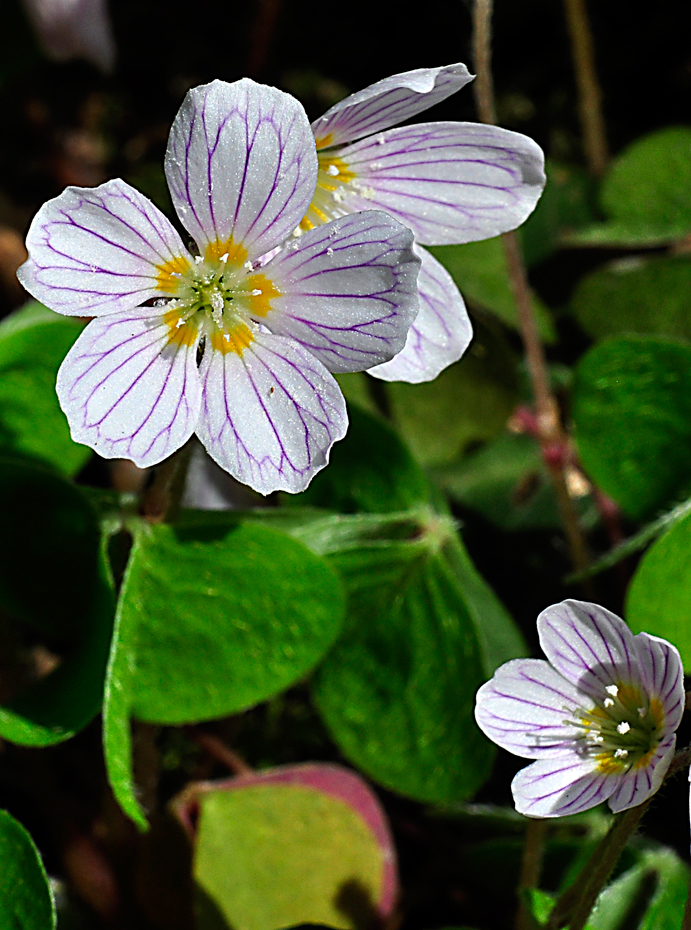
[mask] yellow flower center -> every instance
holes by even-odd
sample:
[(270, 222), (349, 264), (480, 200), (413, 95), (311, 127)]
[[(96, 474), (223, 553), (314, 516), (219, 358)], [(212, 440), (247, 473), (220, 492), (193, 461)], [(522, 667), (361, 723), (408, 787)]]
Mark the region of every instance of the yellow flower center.
[(252, 321), (266, 316), (272, 308), (272, 301), (280, 295), (280, 291), (268, 277), (247, 261), (247, 250), (239, 243), (234, 243), (232, 238), (226, 241), (216, 241), (207, 245), (203, 256), (197, 256), (192, 262), (187, 256), (178, 256), (158, 266), (157, 285), (159, 291), (166, 297), (164, 319), (169, 329), (169, 344), (192, 347), (201, 336), (214, 349), (225, 353), (232, 352), (241, 356), (253, 340)]

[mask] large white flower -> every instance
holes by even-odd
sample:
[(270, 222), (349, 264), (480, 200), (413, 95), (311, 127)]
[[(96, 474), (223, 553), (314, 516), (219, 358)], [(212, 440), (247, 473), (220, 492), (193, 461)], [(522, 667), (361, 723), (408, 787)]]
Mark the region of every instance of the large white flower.
[(477, 694), (476, 719), (483, 732), (496, 743), (516, 755), (537, 760), (515, 776), (512, 788), (517, 811), (535, 817), (553, 817), (579, 813), (606, 800), (614, 813), (640, 804), (659, 788), (674, 754), (677, 730), (684, 710), (683, 666), (677, 649), (666, 641), (642, 632), (634, 636), (622, 619), (595, 604), (569, 600), (543, 610), (537, 621), (540, 644), (548, 660), (519, 659), (503, 664)]
[(462, 297), (446, 269), (421, 246), (463, 243), (485, 239), (518, 227), (534, 209), (545, 183), (543, 150), (525, 135), (493, 126), (464, 122), (431, 122), (390, 129), (458, 91), (473, 78), (463, 63), (443, 67), (420, 69), (388, 77), (340, 101), (312, 124), (319, 155), (319, 173), (315, 197), (301, 225), (303, 231), (348, 213), (375, 208), (384, 210), (414, 231), (422, 264), (419, 280), (420, 312), (410, 331), (405, 349), (392, 360), (368, 372), (384, 380), (429, 381), (462, 355), (472, 338), (472, 330)]
[(28, 292), (63, 315), (94, 316), (58, 371), (57, 391), (75, 440), (91, 446), (104, 457), (127, 457), (143, 467), (162, 461), (196, 432), (211, 456), (234, 477), (265, 494), (277, 489), (299, 492), (327, 461), (331, 444), (345, 435), (347, 419), (343, 396), (331, 372), (359, 371), (390, 359), (402, 348), (417, 311), (416, 280), (420, 262), (412, 251), (412, 233), (384, 212), (370, 211), (342, 218), (295, 239), (289, 235), (301, 221), (314, 195), (318, 169), (315, 145), (303, 107), (289, 95), (246, 79), (230, 84), (218, 81), (190, 91), (173, 123), (164, 165), (177, 216), (196, 242), (198, 254), (190, 255), (173, 225), (149, 200), (119, 179), (92, 189), (70, 188), (40, 209), (26, 237), (30, 257), (18, 274)]

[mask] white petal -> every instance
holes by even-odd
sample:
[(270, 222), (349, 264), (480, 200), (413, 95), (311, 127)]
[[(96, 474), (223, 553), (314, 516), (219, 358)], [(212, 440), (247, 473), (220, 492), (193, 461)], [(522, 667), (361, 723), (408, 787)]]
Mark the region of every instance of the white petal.
[(332, 372), (350, 372), (363, 370), (393, 357), (404, 346), (410, 326), (417, 314), (417, 277), (420, 261), (412, 250), (413, 240), (411, 232), (386, 214), (371, 211), (344, 217), (310, 231), (295, 241), (295, 245), (284, 250), (266, 266), (266, 274), (283, 295), (272, 300), (272, 312), (263, 320), (272, 332), (292, 337), (312, 353)]
[(675, 752), (676, 738), (673, 734), (658, 747), (653, 758), (645, 768), (638, 769), (633, 768), (618, 780), (618, 787), (607, 802), (614, 813), (639, 805), (658, 790), (666, 774)]
[(533, 210), (545, 185), (544, 156), (539, 146), (527, 136), (493, 126), (458, 122), (438, 122), (421, 124), (390, 130), (379, 137), (362, 140), (338, 152), (338, 156), (356, 178), (338, 187), (338, 205), (343, 212), (380, 208), (390, 213), (414, 231), (417, 240), (424, 244), (453, 244), (486, 239), (515, 228), (523, 222)]
[(332, 444), (345, 435), (347, 424), (345, 402), (336, 381), (316, 358), (292, 340), (255, 330), (250, 344), (240, 354), (234, 350), (224, 353), (207, 347), (200, 369), (203, 387), (202, 409), (197, 434), (213, 459), (237, 479), (265, 495), (279, 489), (295, 493), (304, 489), (315, 473), (326, 465)]
[(340, 101), (312, 124), (314, 134), (321, 147), (339, 145), (388, 128), (406, 120), (443, 100), (460, 89), (473, 79), (465, 65), (459, 63), (443, 67), (418, 69), (388, 77)]
[(91, 447), (105, 458), (128, 458), (141, 467), (153, 465), (167, 457), (187, 441), (195, 429), (201, 401), (201, 392), (196, 363), (196, 340), (190, 345), (170, 343), (171, 328), (161, 320), (160, 311), (138, 309), (91, 321), (66, 357), (59, 371), (56, 386), (60, 403), (68, 419), (74, 439)]
[(232, 236), (235, 245), (241, 244), (252, 258), (256, 258), (287, 238), (303, 217), (314, 193), (317, 173), (316, 149), (304, 108), (295, 98), (274, 88), (243, 79), (231, 84), (217, 80), (192, 90), (187, 95), (173, 123), (166, 153), (165, 168), (175, 208), (181, 221), (203, 251), (207, 244), (226, 243)]
[(581, 690), (597, 700), (607, 698), (606, 688), (620, 681), (637, 685), (641, 683), (633, 634), (623, 620), (607, 610), (595, 604), (573, 600), (566, 600), (545, 610), (538, 617), (537, 623), (540, 645), (551, 664), (564, 676)]
[(539, 818), (565, 816), (585, 811), (608, 799), (617, 786), (617, 779), (597, 772), (596, 764), (591, 760), (583, 759), (575, 753), (566, 757), (542, 759), (533, 763), (520, 771), (514, 778), (511, 786), (516, 808), (520, 813)]
[(419, 246), (414, 249), (422, 260), (418, 281), (419, 312), (410, 329), (404, 349), (392, 360), (369, 370), (369, 374), (386, 381), (401, 381), (416, 383), (432, 380), (449, 365), (461, 358), (472, 338), (472, 326), (462, 297), (448, 271), (426, 250)]
[(677, 729), (684, 711), (685, 698), (683, 665), (678, 651), (670, 642), (643, 632), (634, 637), (634, 647), (641, 676), (648, 695), (661, 701), (665, 714), (665, 728), (672, 732)]
[(66, 315), (96, 316), (134, 308), (152, 297), (161, 296), (158, 279), (162, 265), (188, 256), (179, 235), (164, 215), (145, 197), (122, 180), (116, 179), (92, 189), (71, 187), (42, 206), (31, 224), (27, 237), (29, 259), (18, 271), (19, 279), (27, 291), (51, 309)]
[(477, 693), (475, 715), (479, 727), (493, 741), (506, 750), (526, 758), (537, 758), (563, 754), (570, 751), (579, 732), (570, 722), (580, 709), (580, 695), (577, 689), (563, 678), (545, 660), (529, 659), (516, 659), (506, 663), (497, 670), (491, 680), (483, 685)]

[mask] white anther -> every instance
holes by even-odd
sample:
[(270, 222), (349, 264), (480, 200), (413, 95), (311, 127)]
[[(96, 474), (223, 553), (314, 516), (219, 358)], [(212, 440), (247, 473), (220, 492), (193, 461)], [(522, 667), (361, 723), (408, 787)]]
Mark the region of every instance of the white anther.
[(326, 249), (326, 253), (329, 257), (333, 256), (334, 252), (334, 250), (330, 247)]
[(176, 329), (179, 329), (182, 325), (183, 327), (185, 320), (184, 322), (183, 318), (179, 318), (176, 323)]
[(628, 754), (628, 750), (624, 749), (617, 749), (614, 754), (615, 758), (622, 759), (627, 758)]
[(603, 703), (605, 708), (614, 706), (615, 703), (613, 699), (609, 697), (605, 699)]
[(327, 174), (334, 177), (340, 174), (339, 170), (337, 166), (332, 164), (327, 167)]
[(639, 716), (642, 720), (645, 717), (646, 713), (646, 708), (644, 707), (638, 707), (637, 710)]
[(262, 295), (262, 293), (263, 293), (261, 289), (253, 289), (251, 293), (251, 295), (255, 297), (258, 296)]
[(222, 313), (224, 306), (224, 301), (223, 297), (217, 289), (211, 290), (210, 297), (209, 297), (212, 308), (215, 313)]
[(154, 300), (154, 305), (155, 307), (159, 307), (166, 306), (167, 302), (165, 298), (159, 298)]
[(378, 144), (384, 144), (385, 142), (386, 141), (384, 136), (383, 135), (379, 135), (381, 136), (378, 136), (377, 141)]
[(251, 271), (252, 269), (253, 271), (253, 263), (249, 260), (245, 262), (243, 267), (247, 270)]
[(344, 196), (342, 192), (340, 191), (334, 191), (332, 194), (333, 199), (336, 203), (340, 203), (343, 202)]
[(219, 260), (224, 264), (228, 261), (229, 257), (229, 253), (227, 252), (220, 256)]
[(627, 733), (632, 729), (629, 723), (625, 721), (623, 721), (618, 724), (616, 729), (619, 734), (623, 735)]
[(294, 229), (292, 233), (293, 237), (297, 238), (301, 236), (302, 234), (302, 230), (299, 226)]
[(230, 335), (227, 333), (223, 333), (223, 337), (227, 343), (228, 342), (230, 341)]
[(617, 696), (619, 690), (617, 685), (616, 684), (612, 684), (612, 685), (606, 687), (605, 689), (607, 693), (613, 696)]
[(200, 264), (204, 261), (203, 260), (202, 256), (198, 255), (194, 258), (196, 264)]

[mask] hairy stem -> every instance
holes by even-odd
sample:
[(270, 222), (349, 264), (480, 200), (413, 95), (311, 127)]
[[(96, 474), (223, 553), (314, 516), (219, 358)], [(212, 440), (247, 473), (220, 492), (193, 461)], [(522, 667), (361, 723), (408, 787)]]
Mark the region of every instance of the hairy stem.
[[(542, 453), (554, 486), (564, 531), (568, 541), (572, 564), (578, 570), (583, 570), (589, 565), (589, 556), (572, 497), (569, 493), (564, 470), (568, 440), (560, 421), (558, 405), (552, 391), (543, 348), (536, 319), (524, 260), (516, 232), (510, 232), (502, 235), (510, 282), (518, 312), (518, 316), (536, 408), (538, 429), (537, 433)], [(487, 124), (496, 120), (491, 64), (491, 21), (493, 0), (475, 0), (473, 18), (473, 43), (474, 65), (477, 75), (474, 86), (480, 119)]]
[(564, 4), (573, 57), (578, 97), (578, 106), (581, 128), (583, 135), (583, 147), (590, 172), (596, 177), (601, 177), (606, 170), (608, 159), (608, 150), (605, 125), (602, 109), (602, 94), (596, 71), (593, 38), (587, 14), (586, 0), (564, 0)]
[(165, 460), (156, 466), (152, 479), (142, 496), (140, 510), (145, 519), (152, 523), (161, 523), (174, 517), (184, 490), (185, 478), (192, 450), (192, 442), (188, 443)]

